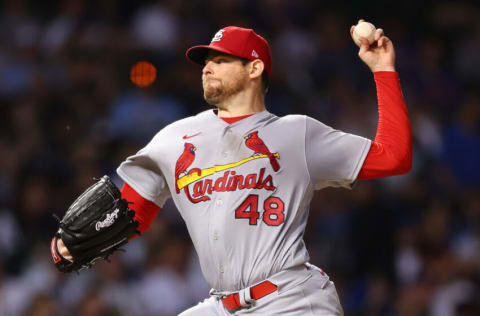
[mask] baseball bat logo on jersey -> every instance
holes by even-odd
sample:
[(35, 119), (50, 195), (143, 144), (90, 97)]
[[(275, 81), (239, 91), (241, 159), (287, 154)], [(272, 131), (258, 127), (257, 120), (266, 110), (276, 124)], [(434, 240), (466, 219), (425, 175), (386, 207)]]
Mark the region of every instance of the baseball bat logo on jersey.
[[(261, 168), (258, 173), (252, 173), (245, 176), (236, 174), (236, 171), (230, 170), (248, 162), (258, 159), (268, 159), (273, 170), (276, 172), (281, 168), (277, 160), (281, 156), (277, 153), (272, 153), (265, 144), (262, 139), (258, 137), (258, 131), (254, 131), (245, 136), (245, 145), (250, 149), (254, 151), (253, 155), (239, 161), (223, 165), (216, 165), (205, 169), (195, 168), (187, 170), (192, 164), (195, 158), (196, 147), (190, 143), (185, 143), (183, 152), (180, 156), (176, 163), (175, 170), (175, 185), (177, 195), (183, 189), (188, 199), (193, 203), (198, 203), (204, 201), (210, 200), (209, 195), (215, 191), (219, 192), (228, 191), (233, 191), (245, 189), (264, 189), (272, 191), (276, 188), (273, 183), (273, 179), (271, 175), (265, 176), (266, 168)], [(220, 172), (224, 172), (222, 176), (214, 180), (204, 178)], [(193, 196), (190, 192), (189, 185), (193, 183)]]

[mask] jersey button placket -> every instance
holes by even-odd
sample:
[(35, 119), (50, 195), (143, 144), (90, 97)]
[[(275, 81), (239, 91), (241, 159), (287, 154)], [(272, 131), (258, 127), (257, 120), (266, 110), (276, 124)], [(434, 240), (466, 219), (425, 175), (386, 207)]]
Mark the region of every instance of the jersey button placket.
[[(214, 218), (211, 226), (212, 230), (211, 239), (216, 259), (219, 285), (223, 284), (223, 278), (225, 274), (224, 261), (224, 256), (223, 243), (220, 237), (225, 225), (225, 206), (226, 201), (221, 194), (223, 192), (215, 192), (214, 211)], [(230, 153), (227, 146), (229, 138), (227, 135), (231, 134), (232, 132), (230, 127), (226, 127), (221, 138), (216, 155), (216, 165), (223, 165), (229, 162), (227, 159)], [(223, 171), (217, 175), (219, 176), (223, 176)]]
[[(225, 133), (225, 135), (230, 135), (227, 137), (231, 137), (232, 132), (233, 134), (232, 128), (228, 127), (227, 126)], [(229, 156), (230, 152), (226, 149), (222, 151), (222, 156), (223, 158), (227, 158)], [(229, 142), (224, 142), (227, 143)]]
[(218, 268), (219, 274), (218, 272), (219, 283), (222, 284), (223, 282), (224, 271), (223, 260), (222, 254), (223, 254), (222, 248), (222, 244), (219, 237), (220, 236), (219, 231), (221, 227), (223, 220), (223, 207), (224, 202), (222, 198), (217, 197), (215, 201), (215, 214), (216, 212), (215, 221), (215, 225), (213, 228), (213, 237), (212, 235), (214, 249), (216, 249), (216, 253)]

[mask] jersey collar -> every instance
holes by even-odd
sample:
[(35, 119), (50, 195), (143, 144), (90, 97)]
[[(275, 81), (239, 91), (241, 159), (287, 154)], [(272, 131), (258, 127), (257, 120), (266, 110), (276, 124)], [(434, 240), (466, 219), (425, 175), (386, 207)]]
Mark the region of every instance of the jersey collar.
[(231, 127), (247, 124), (250, 124), (262, 121), (267, 119), (271, 117), (274, 114), (272, 114), (266, 110), (261, 111), (254, 114), (250, 116), (233, 123), (229, 124), (219, 117), (218, 117), (215, 109), (211, 109), (210, 111), (209, 109), (209, 116), (210, 116), (218, 122), (224, 127), (230, 126)]

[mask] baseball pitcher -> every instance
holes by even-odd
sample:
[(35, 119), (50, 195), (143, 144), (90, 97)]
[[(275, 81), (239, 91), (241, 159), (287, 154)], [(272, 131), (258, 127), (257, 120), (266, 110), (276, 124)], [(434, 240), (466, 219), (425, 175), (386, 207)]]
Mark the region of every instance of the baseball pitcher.
[(60, 223), (60, 229), (52, 240), (52, 258), (61, 271), (67, 272), (90, 267), (98, 259), (107, 257), (122, 244), (147, 230), (167, 199), (172, 198), (185, 222), (199, 258), (203, 275), (212, 288), (207, 299), (184, 312), (181, 316), (230, 315), (344, 315), (333, 281), (324, 271), (310, 263), (303, 237), (313, 192), (329, 186), (351, 188), (355, 181), (404, 174), (411, 169), (412, 146), (408, 116), (394, 64), (395, 56), (393, 44), (380, 28), (376, 30), (373, 44), (362, 36), (359, 57), (372, 71), (377, 90), (379, 119), (376, 137), (373, 141), (334, 129), (312, 118), (302, 115), (278, 117), (267, 110), (264, 100), (273, 68), (269, 43), (251, 29), (229, 26), (217, 31), (209, 45), (194, 46), (186, 51), (187, 60), (202, 66), (203, 98), (214, 108), (173, 123), (159, 131), (145, 147), (122, 163), (116, 171), (125, 183), (118, 193), (106, 176), (76, 200)]

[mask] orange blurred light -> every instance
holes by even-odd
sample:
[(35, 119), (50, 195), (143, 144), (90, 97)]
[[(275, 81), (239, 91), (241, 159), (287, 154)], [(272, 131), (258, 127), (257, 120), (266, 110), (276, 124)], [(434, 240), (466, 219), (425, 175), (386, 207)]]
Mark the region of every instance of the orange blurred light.
[(130, 78), (133, 83), (140, 87), (146, 87), (150, 85), (155, 81), (157, 72), (155, 66), (149, 62), (144, 61), (140, 61), (131, 67)]

